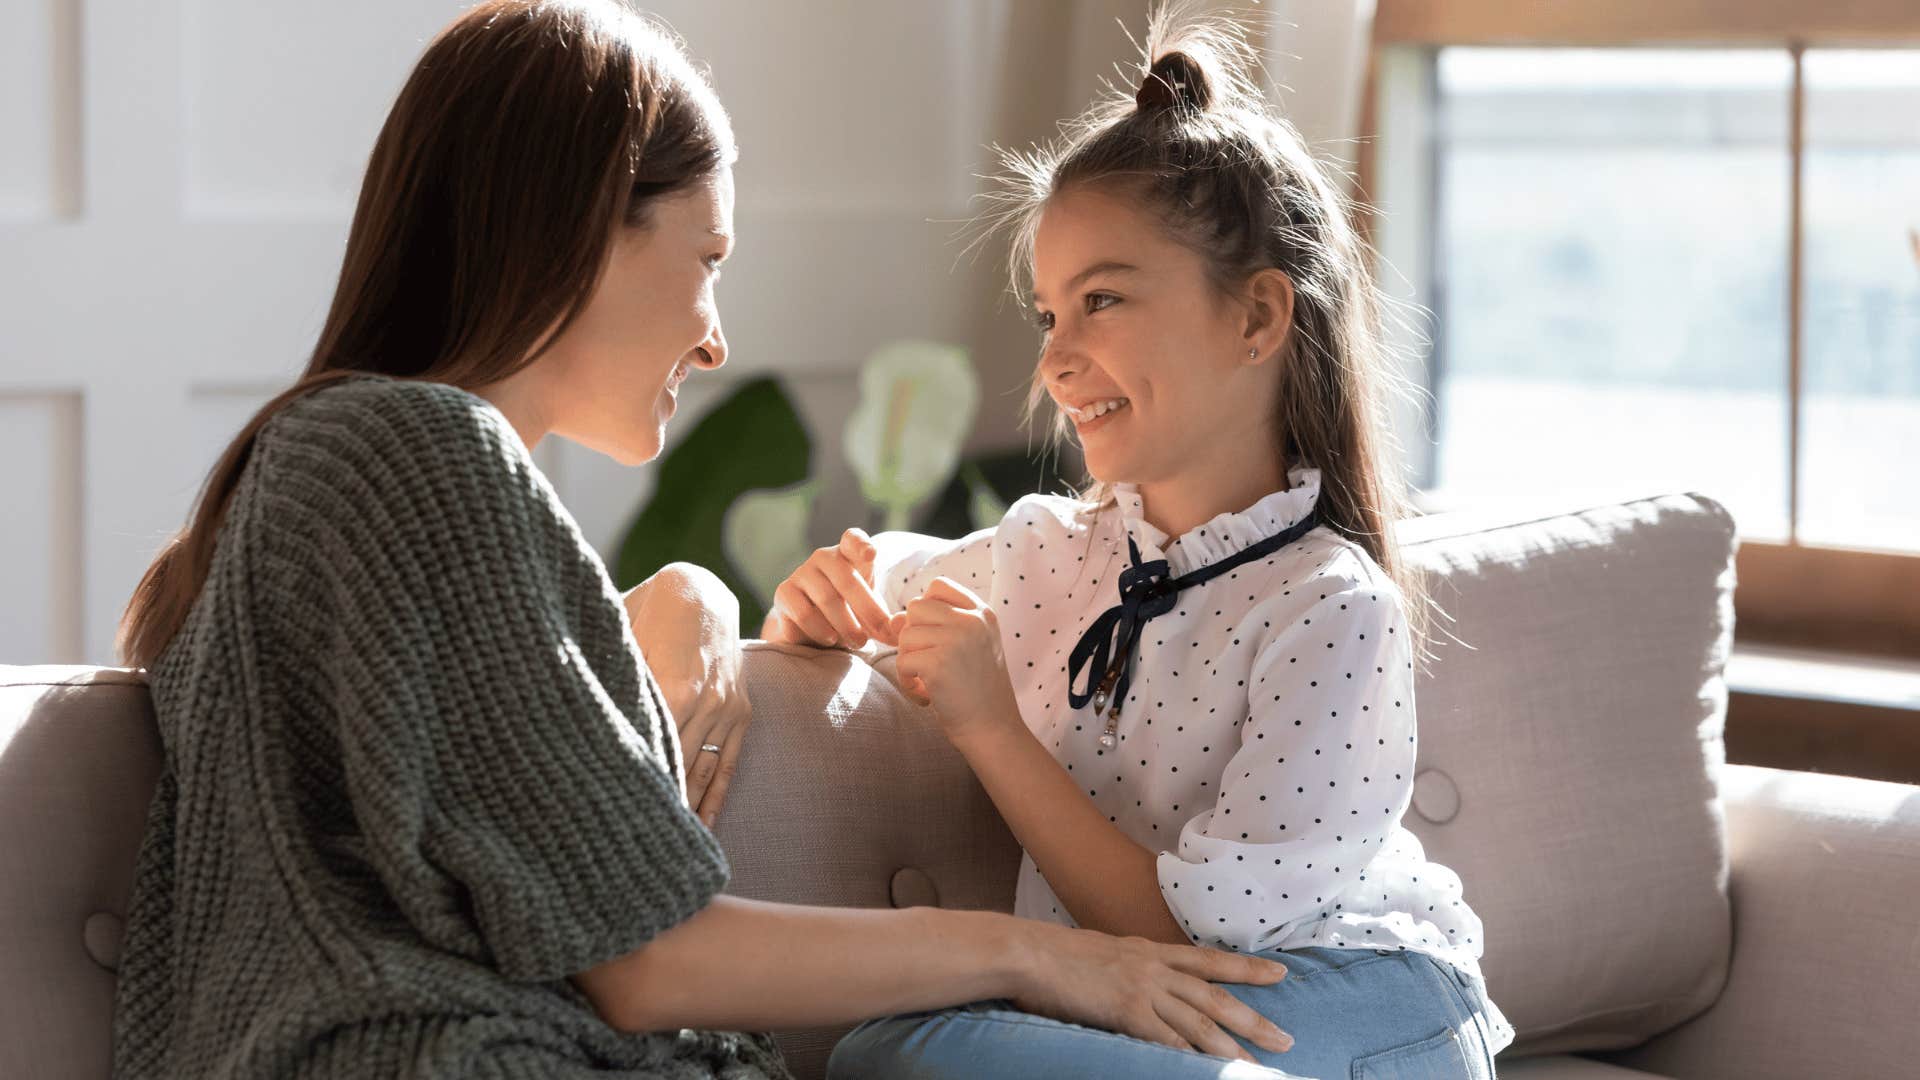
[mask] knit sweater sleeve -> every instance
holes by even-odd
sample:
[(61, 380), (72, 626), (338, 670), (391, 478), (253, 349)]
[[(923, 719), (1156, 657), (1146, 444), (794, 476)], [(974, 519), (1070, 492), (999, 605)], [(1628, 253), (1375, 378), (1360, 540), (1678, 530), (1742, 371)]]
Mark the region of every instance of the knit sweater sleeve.
[(373, 868), (406, 918), (430, 941), (490, 961), (508, 978), (537, 982), (563, 977), (632, 950), (701, 909), (726, 882), (728, 867), (714, 838), (685, 804), (678, 740), (656, 685), (643, 664), (613, 583), (504, 417), (480, 398), (444, 385), (379, 380), (328, 388), (289, 407), (270, 423), (256, 448), (263, 479), (247, 512), (267, 535), (258, 580), (283, 626), (264, 640), (294, 642), (297, 654), (257, 666), (286, 680), (276, 693), (303, 693), (329, 713), (348, 795)]

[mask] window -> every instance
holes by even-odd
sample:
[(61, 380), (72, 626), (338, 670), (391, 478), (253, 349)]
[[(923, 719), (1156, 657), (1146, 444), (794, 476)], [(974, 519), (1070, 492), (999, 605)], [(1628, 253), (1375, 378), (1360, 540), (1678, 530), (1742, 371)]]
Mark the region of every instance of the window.
[(1390, 291), (1434, 315), (1401, 343), (1426, 360), (1432, 443), (1413, 463), (1433, 506), (1483, 502), (1541, 490), (1594, 499), (1692, 487), (1725, 501), (1741, 526), (1739, 626), (1742, 639), (1920, 655), (1920, 455), (1920, 9), (1907, 0), (1865, 0), (1847, 5), (1752, 5), (1739, 0), (1623, 0), (1605, 5), (1500, 3), (1495, 0), (1378, 0), (1360, 177)]
[(1863, 51), (1808, 50), (1804, 55), (1805, 119), (1804, 403), (1800, 474), (1800, 536), (1809, 543), (1920, 551), (1920, 425), (1920, 49)]
[(1784, 539), (1787, 534), (1787, 183), (1790, 59), (1765, 51), (1460, 49), (1441, 49), (1436, 58), (1432, 286), (1436, 455), (1429, 483), (1452, 498), (1482, 501), (1514, 492), (1554, 490), (1571, 497), (1697, 488), (1726, 502), (1747, 535)]

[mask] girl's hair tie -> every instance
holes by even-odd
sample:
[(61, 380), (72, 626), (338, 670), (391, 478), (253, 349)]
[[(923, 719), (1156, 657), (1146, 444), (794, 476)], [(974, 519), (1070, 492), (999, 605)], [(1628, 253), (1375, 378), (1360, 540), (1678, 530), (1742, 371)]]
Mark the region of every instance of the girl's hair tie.
[(1138, 111), (1144, 113), (1168, 109), (1183, 108), (1204, 111), (1212, 98), (1212, 90), (1205, 71), (1196, 60), (1184, 52), (1170, 51), (1154, 61), (1136, 93), (1135, 102)]

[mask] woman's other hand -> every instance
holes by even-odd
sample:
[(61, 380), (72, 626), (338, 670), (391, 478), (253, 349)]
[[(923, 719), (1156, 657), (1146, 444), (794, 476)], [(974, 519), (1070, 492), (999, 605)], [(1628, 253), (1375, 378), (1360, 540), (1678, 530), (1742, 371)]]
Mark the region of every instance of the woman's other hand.
[(693, 564), (677, 563), (667, 566), (625, 595), (625, 606), (645, 662), (660, 687), (678, 732), (686, 765), (687, 802), (711, 828), (725, 800), (752, 715), (751, 704), (740, 680), (741, 656), (738, 600), (712, 572)]
[(1290, 1050), (1293, 1038), (1217, 983), (1271, 985), (1286, 976), (1284, 965), (1267, 959), (1192, 946), (1163, 944), (1136, 937), (1119, 938), (1088, 930), (1033, 923), (1038, 940), (1023, 980), (1026, 988), (1012, 999), (1019, 1008), (1032, 1013), (1100, 1028), (1177, 1048), (1238, 1060), (1253, 1061), (1229, 1033), (1276, 1053)]
[(873, 572), (876, 550), (871, 538), (861, 529), (848, 529), (835, 546), (818, 549), (775, 590), (773, 608), (764, 623), (761, 636), (768, 641), (824, 647), (862, 648), (870, 639), (895, 645), (895, 620), (874, 587)]

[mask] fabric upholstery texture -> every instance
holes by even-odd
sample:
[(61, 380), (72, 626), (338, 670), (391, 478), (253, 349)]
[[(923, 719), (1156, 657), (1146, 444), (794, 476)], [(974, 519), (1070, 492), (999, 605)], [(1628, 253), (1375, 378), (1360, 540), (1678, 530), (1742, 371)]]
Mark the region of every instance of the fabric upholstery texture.
[[(1671, 496), (1514, 522), (1469, 521), (1449, 515), (1413, 522), (1406, 538), (1461, 646), (1440, 635), (1435, 663), (1420, 684), (1421, 772), (1408, 822), (1434, 858), (1458, 870), (1490, 934), (1483, 970), (1521, 1040), (1499, 1058), (1502, 1075), (1538, 1080), (1601, 1080), (1630, 1076), (1778, 1078), (1902, 1075), (1920, 1056), (1920, 906), (1920, 787), (1722, 764), (1723, 665), (1730, 625), (1732, 525), (1709, 499)], [(735, 870), (731, 892), (775, 901), (1009, 909), (1018, 850), (981, 789), (924, 714), (861, 657), (751, 645), (744, 670), (756, 712), (732, 797), (715, 827)], [(159, 751), (138, 676), (86, 669), (0, 668), (0, 1077), (105, 1076), (113, 976), (88, 950), (110, 958)], [(796, 1075), (818, 1076), (835, 1031), (780, 1036)]]

